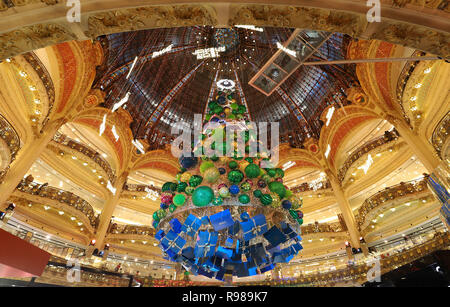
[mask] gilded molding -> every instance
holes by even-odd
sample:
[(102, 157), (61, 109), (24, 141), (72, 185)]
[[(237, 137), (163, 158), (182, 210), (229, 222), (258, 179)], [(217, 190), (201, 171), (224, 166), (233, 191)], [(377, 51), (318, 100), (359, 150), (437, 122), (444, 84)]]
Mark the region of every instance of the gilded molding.
[(203, 5), (172, 5), (170, 6), (151, 6), (128, 9), (123, 9), (93, 14), (88, 17), (88, 30), (84, 32), (86, 36), (94, 38), (100, 35), (115, 33), (119, 32), (134, 31), (143, 29), (186, 26), (203, 25), (213, 25), (217, 24), (217, 19), (213, 11), (208, 9)]

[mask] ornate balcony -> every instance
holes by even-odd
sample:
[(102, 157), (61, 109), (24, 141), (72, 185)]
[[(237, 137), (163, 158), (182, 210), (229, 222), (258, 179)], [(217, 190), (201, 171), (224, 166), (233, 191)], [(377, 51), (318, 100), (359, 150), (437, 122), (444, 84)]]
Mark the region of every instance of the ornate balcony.
[(40, 184), (33, 182), (27, 184), (23, 179), (20, 184), (17, 186), (17, 190), (24, 193), (54, 200), (67, 205), (75, 209), (80, 212), (88, 218), (90, 224), (94, 229), (98, 223), (98, 218), (95, 214), (95, 212), (90, 204), (86, 201), (73, 193), (43, 184)]
[(355, 217), (359, 228), (361, 229), (368, 216), (370, 212), (386, 204), (386, 202), (392, 201), (399, 198), (404, 198), (416, 194), (422, 193), (428, 191), (427, 181), (423, 179), (419, 181), (401, 182), (401, 183), (387, 188), (383, 190), (376, 193), (364, 201), (362, 205), (358, 210), (358, 212)]
[(153, 236), (154, 236), (155, 232), (155, 231), (152, 227), (146, 226), (125, 225), (117, 224), (112, 224), (109, 230), (109, 233), (114, 234), (134, 235)]
[[(20, 148), (20, 139), (17, 133), (13, 127), (8, 121), (7, 119), (0, 115), (0, 138), (5, 142), (9, 149), (10, 153), (10, 159), (9, 164), (14, 161), (17, 154)], [(4, 169), (0, 171), (0, 184), (3, 178), (6, 174), (9, 169), (9, 165)]]
[(447, 157), (445, 152), (442, 152), (444, 145), (448, 143), (447, 140), (449, 135), (450, 129), (450, 110), (438, 124), (433, 132), (431, 141), (433, 146), (440, 157), (445, 161), (445, 160), (449, 158)]
[(355, 162), (360, 158), (371, 151), (386, 144), (390, 143), (398, 139), (399, 135), (395, 129), (392, 131), (386, 131), (384, 135), (374, 139), (374, 140), (368, 142), (360, 147), (351, 154), (347, 159), (342, 166), (338, 171), (338, 179), (342, 182), (351, 166)]
[(59, 132), (55, 134), (53, 140), (57, 143), (66, 146), (81, 153), (85, 155), (91, 159), (104, 170), (112, 184), (114, 184), (116, 177), (111, 167), (107, 161), (97, 152), (88, 147), (87, 146), (73, 140), (67, 136)]
[(342, 227), (340, 222), (328, 223), (319, 223), (317, 222), (313, 224), (309, 224), (301, 227), (301, 231), (303, 235), (307, 234), (322, 233), (336, 233), (345, 231)]

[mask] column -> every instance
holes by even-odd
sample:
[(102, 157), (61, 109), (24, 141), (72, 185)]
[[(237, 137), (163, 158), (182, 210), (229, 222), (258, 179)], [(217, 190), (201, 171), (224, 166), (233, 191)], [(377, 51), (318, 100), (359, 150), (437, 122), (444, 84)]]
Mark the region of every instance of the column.
[(35, 139), (25, 144), (18, 152), (15, 159), (11, 164), (9, 169), (3, 181), (0, 185), (0, 205), (5, 203), (12, 193), (13, 193), (17, 186), (26, 174), (32, 165), (41, 154), (52, 139), (59, 128), (64, 124), (64, 120), (63, 119), (52, 122), (49, 122), (44, 128), (44, 132)]
[(407, 123), (402, 119), (397, 118), (389, 115), (386, 119), (393, 125), (400, 135), (405, 141), (413, 152), (417, 157), (423, 164), (430, 174), (434, 172), (437, 167), (441, 164), (441, 161), (437, 155), (433, 150), (430, 143), (422, 138), (411, 130)]
[(325, 170), (326, 173), (329, 180), (340, 209), (345, 222), (347, 226), (347, 229), (350, 235), (351, 243), (353, 247), (358, 248), (360, 247), (360, 239), (359, 241), (360, 235), (357, 226), (356, 220), (354, 216), (349, 203), (339, 182), (334, 174), (329, 170)]
[(127, 179), (129, 173), (124, 173), (117, 177), (114, 187), (116, 190), (115, 194), (110, 193), (106, 201), (103, 209), (100, 215), (98, 228), (97, 226), (95, 247), (102, 251), (104, 246), (104, 242), (110, 222), (116, 207), (119, 202), (120, 196), (123, 189), (123, 186)]

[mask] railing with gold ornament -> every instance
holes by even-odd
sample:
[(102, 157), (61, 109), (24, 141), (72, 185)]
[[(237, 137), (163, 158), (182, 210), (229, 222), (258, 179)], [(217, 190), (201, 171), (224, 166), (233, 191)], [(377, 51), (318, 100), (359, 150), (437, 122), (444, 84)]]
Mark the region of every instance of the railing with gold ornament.
[(33, 182), (27, 183), (23, 179), (17, 187), (18, 191), (32, 195), (38, 195), (36, 196), (52, 199), (68, 205), (74, 208), (82, 213), (87, 217), (90, 222), (91, 226), (95, 228), (98, 223), (98, 218), (95, 214), (95, 212), (91, 205), (85, 200), (78, 196), (70, 192), (46, 185)]
[(109, 233), (114, 234), (119, 234), (136, 235), (153, 236), (155, 233), (155, 229), (149, 226), (124, 225), (113, 223), (109, 229)]
[(450, 157), (446, 157), (444, 152), (442, 152), (443, 148), (443, 147), (447, 142), (450, 132), (450, 110), (441, 120), (437, 125), (433, 132), (431, 141), (434, 148), (440, 157), (444, 160), (448, 159)]
[(352, 164), (362, 157), (367, 153), (368, 153), (376, 148), (397, 140), (399, 136), (398, 132), (394, 129), (393, 131), (386, 131), (385, 134), (370, 141), (366, 143), (353, 152), (346, 160), (342, 166), (338, 171), (338, 179), (342, 182), (346, 175), (348, 170)]
[(306, 182), (292, 188), (290, 189), (295, 193), (300, 193), (305, 192), (322, 190), (331, 189), (331, 185), (329, 181), (327, 180), (325, 181), (324, 181), (312, 184), (310, 183), (306, 183)]
[[(9, 149), (10, 153), (10, 159), (9, 164), (13, 162), (20, 148), (20, 139), (16, 131), (6, 118), (0, 115), (0, 138), (5, 142)], [(0, 171), (0, 184), (9, 169), (9, 165), (4, 169)]]
[(396, 185), (387, 188), (374, 194), (364, 201), (363, 205), (359, 208), (355, 217), (359, 228), (364, 224), (367, 215), (373, 210), (383, 205), (388, 201), (392, 201), (398, 198), (402, 198), (410, 195), (426, 191), (428, 188), (427, 183), (425, 179), (415, 180), (407, 182), (402, 182)]
[(328, 223), (319, 223), (315, 222), (317, 223), (301, 226), (301, 231), (303, 235), (307, 234), (322, 233), (332, 233), (343, 232), (344, 230), (341, 225), (340, 222)]
[(91, 159), (104, 170), (112, 184), (114, 184), (116, 177), (114, 174), (114, 172), (109, 164), (99, 153), (83, 144), (80, 143), (61, 133), (57, 132), (52, 140), (57, 143), (68, 147), (81, 153), (85, 155)]

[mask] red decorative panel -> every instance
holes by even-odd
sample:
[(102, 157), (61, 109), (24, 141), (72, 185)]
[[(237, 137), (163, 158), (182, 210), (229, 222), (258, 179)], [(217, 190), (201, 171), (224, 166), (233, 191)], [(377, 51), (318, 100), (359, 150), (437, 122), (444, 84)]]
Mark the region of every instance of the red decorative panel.
[(0, 277), (22, 277), (41, 276), (49, 260), (51, 255), (47, 252), (1, 229), (0, 230)]
[(55, 46), (61, 56), (60, 61), (62, 67), (59, 68), (63, 70), (63, 90), (61, 98), (61, 102), (58, 106), (57, 113), (61, 113), (64, 109), (74, 88), (75, 82), (77, 75), (77, 64), (75, 56), (68, 43), (63, 43)]

